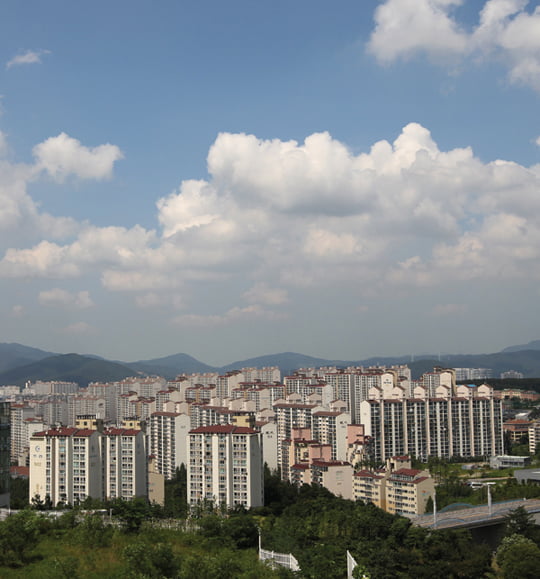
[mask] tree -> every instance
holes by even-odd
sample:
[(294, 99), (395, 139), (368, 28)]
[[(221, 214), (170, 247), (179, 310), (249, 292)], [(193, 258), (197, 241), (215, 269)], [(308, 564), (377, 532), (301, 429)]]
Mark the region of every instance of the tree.
[(83, 517), (82, 521), (76, 526), (73, 532), (73, 536), (79, 544), (92, 548), (104, 547), (109, 545), (113, 534), (113, 528), (109, 526), (105, 525), (104, 521), (101, 515), (97, 514), (90, 514)]
[(505, 579), (535, 579), (538, 575), (538, 571), (540, 568), (540, 550), (533, 541), (519, 534), (515, 534), (504, 538), (496, 553), (496, 562), (502, 571)]
[(129, 501), (122, 499), (115, 499), (110, 504), (114, 515), (118, 516), (124, 524), (124, 529), (130, 533), (135, 533), (139, 531), (143, 522), (150, 517), (151, 511), (150, 506), (146, 500), (142, 498), (135, 498)]
[(16, 514), (8, 517), (0, 523), (0, 564), (8, 566), (16, 566), (24, 564), (27, 560), (30, 552), (36, 547), (39, 541), (40, 529), (40, 517), (34, 512), (30, 510), (24, 510)]
[(536, 534), (537, 528), (533, 516), (522, 506), (520, 506), (509, 512), (505, 519), (505, 536), (520, 535), (533, 539)]
[(146, 542), (139, 541), (128, 545), (124, 548), (123, 553), (124, 558), (130, 571), (138, 576), (160, 579), (163, 577), (176, 577), (179, 569), (179, 565), (169, 544), (159, 543), (153, 545)]

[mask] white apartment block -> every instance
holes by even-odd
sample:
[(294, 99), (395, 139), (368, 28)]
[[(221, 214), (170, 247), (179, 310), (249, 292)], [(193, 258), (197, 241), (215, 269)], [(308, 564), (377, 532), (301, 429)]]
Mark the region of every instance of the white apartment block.
[(191, 429), (191, 421), (189, 415), (170, 412), (162, 412), (154, 412), (150, 417), (149, 425), (150, 445), (150, 453), (154, 458), (154, 463), (156, 471), (161, 474), (167, 479), (171, 479), (175, 476), (176, 470), (182, 463), (186, 465), (188, 461), (187, 448), (187, 437), (188, 433)]
[(35, 418), (35, 409), (31, 406), (27, 404), (12, 403), (10, 406), (10, 420), (11, 442), (11, 462), (17, 462), (26, 445), (28, 447), (28, 440), (25, 440), (24, 429), (24, 421), (28, 418)]
[(82, 395), (72, 395), (68, 397), (68, 426), (74, 426), (76, 422), (77, 416), (84, 415), (92, 415), (99, 419), (105, 420), (106, 416), (106, 399), (90, 394), (84, 394)]
[(44, 423), (50, 426), (57, 425), (68, 425), (68, 396), (64, 394), (47, 395), (44, 399), (40, 399), (35, 402), (36, 416), (42, 417)]
[(535, 454), (537, 448), (540, 443), (540, 421), (535, 421), (530, 424), (528, 431), (529, 443), (529, 451), (531, 454)]
[(289, 403), (278, 401), (273, 407), (275, 414), (275, 419), (277, 426), (278, 442), (278, 461), (281, 462), (281, 441), (292, 438), (292, 428), (307, 428), (311, 429), (312, 419), (312, 412), (318, 406), (312, 405)]
[(30, 437), (36, 432), (43, 430), (46, 426), (42, 419), (35, 416), (35, 409), (29, 405), (23, 404), (11, 404), (11, 462), (16, 463), (20, 466), (26, 466), (28, 458), (29, 446)]
[(79, 389), (78, 384), (73, 382), (50, 381), (46, 382), (38, 381), (30, 385), (30, 387), (36, 395), (61, 394), (68, 394), (77, 393)]
[(372, 437), (371, 456), (376, 460), (383, 461), (390, 457), (398, 455), (412, 455), (424, 460), (431, 456), (448, 457), (457, 456), (468, 457), (491, 456), (502, 454), (503, 444), (502, 415), (502, 402), (494, 398), (492, 388), (486, 385), (478, 387), (458, 386), (453, 394), (444, 386), (436, 390), (438, 398), (429, 397), (408, 399), (372, 399), (361, 402), (361, 422), (365, 427), (365, 434)]
[(351, 422), (350, 414), (333, 411), (329, 411), (318, 409), (312, 413), (312, 425), (311, 429), (313, 438), (322, 444), (329, 444), (332, 449), (332, 460), (346, 461), (347, 457), (348, 442), (347, 440), (348, 426)]
[(218, 378), (219, 374), (216, 372), (209, 372), (205, 373), (180, 374), (174, 381), (169, 381), (168, 384), (170, 386), (178, 387), (179, 391), (182, 384), (186, 383), (187, 386), (193, 386), (197, 384), (206, 385), (216, 385)]
[(242, 368), (241, 371), (245, 378), (245, 382), (253, 382), (257, 381), (265, 383), (269, 383), (278, 382), (281, 380), (281, 374), (280, 370), (276, 365), (271, 367), (265, 367), (261, 368), (247, 367)]
[(30, 438), (30, 483), (29, 490), (30, 500), (37, 494), (43, 499), (48, 495), (54, 505), (60, 502), (75, 504), (89, 497), (102, 499), (110, 497), (122, 497), (147, 496), (147, 458), (145, 436), (140, 430), (118, 429), (102, 432), (94, 429), (73, 427), (59, 427), (36, 433)]
[(188, 501), (192, 506), (204, 501), (211, 501), (218, 505), (234, 506), (239, 505), (249, 508), (263, 505), (263, 470), (261, 434), (253, 429), (231, 425), (216, 425), (196, 428), (190, 432), (188, 438), (188, 451), (189, 459), (187, 472), (188, 480)]
[(117, 386), (113, 383), (90, 383), (86, 389), (86, 393), (96, 397), (105, 401), (105, 409), (103, 418), (107, 422), (115, 424), (119, 423), (117, 411)]
[(231, 393), (234, 388), (238, 387), (240, 383), (246, 381), (246, 377), (242, 372), (238, 371), (232, 371), (227, 373), (224, 375), (219, 375), (216, 382), (216, 389), (215, 394), (219, 399), (223, 399), (231, 397)]
[(100, 434), (95, 430), (60, 427), (37, 433), (30, 440), (30, 483), (29, 490), (30, 500), (37, 495), (43, 500), (48, 495), (54, 506), (60, 502), (75, 504), (87, 497), (102, 498), (103, 494)]
[(112, 499), (117, 498), (130, 499), (134, 497), (146, 497), (148, 488), (147, 471), (147, 458), (146, 437), (143, 431), (139, 430), (122, 428), (110, 428), (105, 430), (100, 438), (101, 443), (103, 478), (104, 482), (103, 497)]

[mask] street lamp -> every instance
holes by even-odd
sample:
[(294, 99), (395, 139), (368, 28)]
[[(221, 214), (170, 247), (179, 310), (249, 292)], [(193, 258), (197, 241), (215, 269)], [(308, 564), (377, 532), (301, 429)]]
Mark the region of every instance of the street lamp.
[(493, 482), (486, 482), (485, 485), (487, 487), (488, 505), (488, 509), (489, 515), (491, 518), (492, 512), (492, 503), (491, 486), (497, 483)]

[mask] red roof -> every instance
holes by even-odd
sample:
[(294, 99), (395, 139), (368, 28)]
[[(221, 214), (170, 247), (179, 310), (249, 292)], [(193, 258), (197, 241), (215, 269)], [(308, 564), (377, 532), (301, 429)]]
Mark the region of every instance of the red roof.
[(381, 475), (378, 475), (372, 472), (364, 470), (354, 473), (354, 476), (362, 478), (367, 478), (380, 479), (385, 478)]
[(190, 431), (190, 434), (202, 434), (206, 433), (211, 434), (253, 434), (257, 432), (253, 429), (248, 427), (243, 427), (232, 425), (214, 425), (210, 426), (202, 426), (197, 428)]
[(137, 436), (141, 431), (142, 430), (133, 429), (111, 428), (110, 428), (106, 430), (105, 429), (104, 434), (108, 436)]
[(417, 476), (422, 471), (415, 469), (411, 469), (404, 468), (396, 470), (392, 474), (392, 476), (397, 475), (401, 475), (413, 477)]
[(29, 467), (21, 466), (11, 466), (10, 468), (10, 472), (11, 476), (20, 477), (28, 477), (29, 475)]
[(71, 436), (79, 430), (76, 428), (59, 427), (61, 428), (53, 428), (45, 431), (39, 432), (34, 434), (34, 436), (64, 436), (66, 437)]
[(313, 466), (350, 466), (350, 463), (344, 461), (340, 461), (334, 460), (327, 461), (320, 459), (315, 459), (311, 462)]

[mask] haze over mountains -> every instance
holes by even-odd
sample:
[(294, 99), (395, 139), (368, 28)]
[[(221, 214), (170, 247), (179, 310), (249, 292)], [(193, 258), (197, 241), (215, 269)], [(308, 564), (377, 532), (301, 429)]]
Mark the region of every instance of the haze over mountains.
[(0, 385), (24, 385), (26, 381), (47, 380), (74, 381), (85, 387), (89, 382), (112, 381), (135, 375), (160, 375), (170, 379), (181, 373), (190, 373), (216, 371), (221, 373), (243, 367), (278, 366), (284, 376), (301, 367), (333, 366), (344, 367), (352, 365), (408, 364), (415, 378), (436, 365), (456, 367), (474, 367), (491, 368), (496, 378), (503, 371), (514, 370), (523, 373), (525, 377), (540, 377), (540, 339), (524, 345), (507, 347), (499, 353), (464, 355), (432, 355), (389, 357), (382, 357), (359, 360), (333, 360), (314, 357), (298, 353), (288, 352), (262, 356), (238, 361), (219, 367), (211, 366), (184, 353), (154, 359), (131, 362), (110, 361), (92, 355), (58, 354), (14, 343), (0, 343)]

